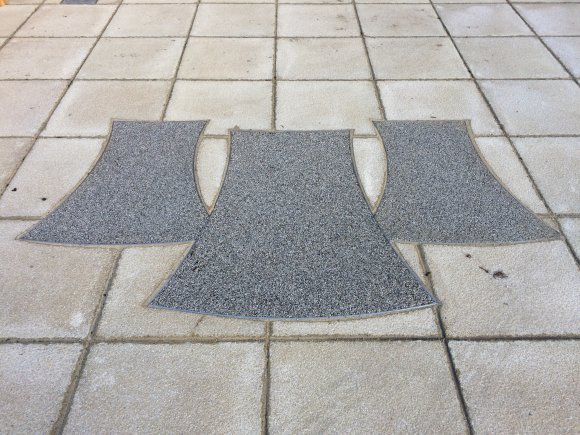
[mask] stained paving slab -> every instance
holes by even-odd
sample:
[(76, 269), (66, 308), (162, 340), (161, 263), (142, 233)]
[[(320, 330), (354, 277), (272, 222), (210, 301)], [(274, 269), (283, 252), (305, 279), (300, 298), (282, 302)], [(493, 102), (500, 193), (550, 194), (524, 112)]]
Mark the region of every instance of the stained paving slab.
[(197, 141), (205, 126), (205, 121), (171, 122), (114, 121), (108, 145), (94, 168), (83, 182), (59, 207), (25, 234), (22, 239), (55, 243), (93, 245), (175, 243), (195, 240), (201, 227), (206, 223), (207, 215), (197, 192), (193, 173), (193, 158)]
[(364, 315), (429, 306), (435, 303), (434, 299), (390, 244), (373, 218), (358, 185), (351, 158), (349, 130), (296, 132), (233, 131), (230, 163), (222, 191), (207, 226), (175, 272), (152, 300), (150, 306), (229, 316), (268, 318), (308, 318)]
[(374, 122), (386, 149), (388, 165), (386, 187), (382, 202), (375, 217), (390, 239), (414, 243), (435, 243), (466, 244), (523, 242), (561, 238), (560, 234), (546, 225), (509, 193), (486, 167), (472, 143), (466, 121), (382, 121)]

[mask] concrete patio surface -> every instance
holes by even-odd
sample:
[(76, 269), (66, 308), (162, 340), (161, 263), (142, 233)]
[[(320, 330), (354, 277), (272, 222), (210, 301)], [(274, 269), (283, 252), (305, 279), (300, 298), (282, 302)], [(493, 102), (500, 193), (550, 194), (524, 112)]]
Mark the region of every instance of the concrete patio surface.
[[(580, 6), (577, 1), (525, 0), (98, 0), (96, 5), (66, 5), (57, 0), (12, 0), (0, 13), (0, 433), (272, 433), (434, 433), (571, 434), (580, 432)], [(208, 212), (214, 210), (229, 156), (229, 129), (296, 130), (353, 129), (353, 156), (368, 203), (375, 212), (384, 194), (388, 158), (372, 120), (470, 120), (477, 148), (493, 172), (517, 199), (564, 236), (556, 241), (479, 246), (396, 244), (399, 252), (441, 304), (435, 307), (351, 320), (269, 321), (221, 317), (150, 308), (146, 303), (179, 263), (192, 244), (94, 247), (41, 244), (16, 239), (63, 201), (92, 169), (107, 141), (112, 120), (210, 120), (200, 140), (196, 157), (197, 186)]]

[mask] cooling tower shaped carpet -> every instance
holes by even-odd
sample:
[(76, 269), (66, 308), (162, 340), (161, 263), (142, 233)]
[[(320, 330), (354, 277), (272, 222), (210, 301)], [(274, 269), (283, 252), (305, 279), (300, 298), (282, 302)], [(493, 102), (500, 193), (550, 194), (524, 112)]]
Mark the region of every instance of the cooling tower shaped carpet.
[(370, 212), (358, 185), (351, 158), (350, 131), (271, 132), (263, 131), (233, 131), (230, 161), (222, 190), (208, 223), (181, 264), (152, 299), (151, 306), (202, 313), (242, 317), (293, 319), (366, 315), (428, 306), (435, 303), (432, 296), (387, 240)]
[(436, 243), (465, 244), (525, 242), (559, 238), (560, 234), (545, 224), (508, 192), (486, 167), (473, 145), (466, 121), (381, 121), (374, 123), (385, 145), (388, 165), (386, 187), (382, 202), (376, 214), (376, 218), (389, 239), (414, 243)]
[(175, 243), (195, 240), (207, 219), (207, 214), (198, 195), (194, 179), (193, 162), (195, 147), (205, 125), (205, 121), (183, 122), (179, 121), (161, 122), (127, 121), (114, 121), (108, 144), (96, 165), (79, 187), (54, 211), (25, 234), (22, 239), (56, 243), (91, 245)]

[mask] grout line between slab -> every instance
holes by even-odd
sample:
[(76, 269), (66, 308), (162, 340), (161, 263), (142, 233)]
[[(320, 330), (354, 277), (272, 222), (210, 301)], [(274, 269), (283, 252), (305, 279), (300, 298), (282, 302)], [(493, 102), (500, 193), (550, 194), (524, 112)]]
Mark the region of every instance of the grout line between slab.
[(278, 26), (279, 4), (278, 0), (275, 0), (275, 4), (274, 29), (274, 50), (273, 54), (272, 77), (272, 94), (271, 123), (270, 127), (272, 130), (276, 130), (277, 116), (277, 69), (278, 43)]
[(172, 78), (170, 87), (160, 118), (161, 121), (165, 120), (166, 114), (171, 98), (173, 94), (179, 70), (180, 70), (182, 61), (189, 43), (189, 35), (191, 34), (195, 21), (199, 8), (199, 4), (197, 4), (195, 10), (188, 28), (187, 36), (177, 63), (175, 67), (175, 70)]
[(267, 435), (269, 430), (268, 427), (268, 421), (270, 406), (270, 354), (270, 341), (272, 330), (272, 321), (265, 322), (264, 358), (264, 370), (262, 378), (261, 412), (261, 435)]
[(364, 49), (366, 58), (370, 72), (371, 76), (371, 80), (373, 84), (374, 93), (378, 103), (381, 116), (381, 119), (386, 120), (386, 114), (385, 107), (382, 100), (376, 77), (372, 63), (370, 57), (368, 48), (363, 29), (362, 25), (358, 11), (356, 0), (351, 0), (360, 34), (360, 38), (362, 42)]
[[(265, 336), (198, 336), (194, 335), (172, 336), (105, 337), (95, 336), (92, 340), (92, 344), (148, 344), (152, 345), (161, 344), (207, 344), (230, 343), (259, 343), (265, 340)], [(371, 342), (402, 342), (425, 341), (442, 341), (441, 337), (437, 335), (420, 336), (387, 335), (349, 334), (313, 335), (293, 335), (269, 336), (270, 343), (275, 342), (356, 342), (360, 341)], [(497, 336), (457, 336), (447, 337), (447, 341), (486, 342), (546, 341), (580, 341), (580, 335), (548, 335), (526, 336), (511, 336), (499, 335)], [(0, 345), (19, 344), (43, 344), (47, 345), (56, 344), (83, 344), (83, 339), (77, 338), (1, 338)]]
[(58, 416), (51, 429), (50, 435), (61, 435), (66, 424), (72, 405), (73, 400), (86, 364), (89, 352), (101, 318), (108, 292), (109, 292), (116, 275), (122, 252), (118, 250), (115, 255), (109, 276), (102, 294), (96, 307), (88, 334), (83, 343), (83, 348), (77, 362), (72, 374), (70, 383), (65, 393)]
[(476, 89), (489, 110), (504, 136), (506, 137), (512, 149), (525, 171), (536, 193), (544, 205), (550, 216), (554, 220), (561, 235), (567, 247), (570, 254), (575, 261), (577, 265), (580, 265), (580, 260), (576, 254), (568, 238), (564, 233), (560, 224), (536, 183), (522, 157), (514, 143), (511, 137), (508, 133), (488, 98), (487, 98), (474, 74), (457, 45), (448, 28), (442, 19), (433, 1), (429, 0), (432, 9), (436, 15), (446, 34), (450, 39), (455, 49), (474, 82)]
[[(468, 409), (452, 355), (449, 346), (444, 323), (441, 314), (441, 306), (440, 304), (435, 307), (436, 318), (439, 330), (441, 334), (441, 338), (440, 340), (445, 350), (449, 369), (455, 386), (456, 393), (469, 434), (473, 435), (474, 431)], [(425, 283), (435, 297), (440, 300), (436, 295), (430, 271), (422, 245), (415, 245), (419, 257), (420, 265), (425, 277)]]
[[(277, 81), (284, 82), (390, 82), (472, 82), (476, 80), (485, 81), (563, 81), (577, 82), (574, 78), (551, 77), (544, 77), (542, 78), (481, 78), (477, 79), (467, 78), (403, 78), (363, 79), (345, 79), (337, 78), (325, 79), (321, 78), (277, 79)], [(79, 78), (74, 82), (170, 82), (174, 84), (173, 79), (162, 78)], [(176, 78), (175, 81), (192, 82), (268, 82), (273, 81), (270, 79), (251, 79), (229, 78), (212, 79), (210, 78)], [(0, 82), (18, 82), (67, 81), (73, 79), (59, 78), (0, 78)]]

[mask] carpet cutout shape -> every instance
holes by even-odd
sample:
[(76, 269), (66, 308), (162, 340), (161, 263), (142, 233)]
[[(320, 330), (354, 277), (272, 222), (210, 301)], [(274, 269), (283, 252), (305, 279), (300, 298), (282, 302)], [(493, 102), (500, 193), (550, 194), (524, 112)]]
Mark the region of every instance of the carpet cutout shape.
[(201, 227), (207, 222), (207, 214), (196, 189), (193, 170), (195, 146), (205, 126), (206, 121), (180, 122), (114, 121), (108, 144), (96, 165), (79, 187), (56, 209), (24, 235), (22, 239), (56, 243), (91, 245), (176, 243), (196, 240)]
[(545, 224), (508, 192), (487, 168), (472, 142), (466, 121), (381, 121), (375, 123), (385, 147), (388, 165), (386, 186), (382, 202), (376, 214), (376, 218), (390, 240), (418, 243), (475, 244), (524, 242), (560, 238), (560, 234)]
[(151, 306), (208, 314), (242, 317), (293, 319), (369, 315), (429, 306), (436, 302), (433, 297), (385, 238), (371, 213), (359, 188), (351, 157), (351, 139), (349, 131), (273, 132), (236, 130), (231, 133), (232, 144), (230, 161), (223, 188), (208, 223), (180, 265), (150, 302)]

